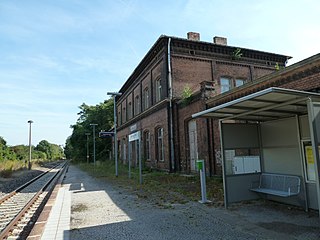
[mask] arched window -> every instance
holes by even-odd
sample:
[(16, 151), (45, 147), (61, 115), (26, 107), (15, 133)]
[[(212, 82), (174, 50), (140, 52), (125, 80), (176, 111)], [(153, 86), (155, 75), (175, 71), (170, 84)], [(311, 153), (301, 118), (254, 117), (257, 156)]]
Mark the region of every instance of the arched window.
[(156, 80), (156, 90), (155, 88), (156, 92), (156, 102), (160, 101), (162, 96), (162, 91), (161, 80), (160, 78)]
[(134, 115), (138, 115), (140, 112), (140, 99), (138, 94), (135, 98), (134, 105)]
[(163, 133), (163, 128), (160, 127), (156, 129), (156, 157), (158, 161), (164, 161), (164, 150)]
[(150, 159), (150, 133), (149, 131), (145, 131), (144, 134), (143, 138), (144, 140), (144, 157), (146, 161), (149, 161)]
[(143, 97), (144, 97), (143, 102), (143, 110), (145, 110), (149, 108), (149, 100), (150, 102), (149, 97), (149, 88), (145, 88), (144, 90)]
[(133, 114), (132, 116), (132, 104), (130, 101), (128, 104), (128, 111), (127, 109), (128, 113), (128, 120), (132, 118)]

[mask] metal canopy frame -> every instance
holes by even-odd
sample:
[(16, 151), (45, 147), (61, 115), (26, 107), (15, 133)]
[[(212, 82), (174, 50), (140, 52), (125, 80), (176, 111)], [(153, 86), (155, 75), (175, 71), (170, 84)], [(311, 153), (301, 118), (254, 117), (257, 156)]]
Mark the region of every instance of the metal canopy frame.
[(320, 102), (320, 94), (316, 93), (272, 87), (226, 103), (192, 115), (193, 118), (200, 117), (216, 118), (222, 120), (235, 120), (256, 121), (261, 122), (291, 117), (298, 115), (307, 114), (308, 110), (307, 105), (307, 99), (311, 99), (316, 102)]
[[(300, 115), (308, 115), (309, 121), (310, 132), (313, 150), (315, 153), (315, 160), (317, 195), (318, 208), (320, 218), (320, 181), (319, 177), (320, 169), (320, 153), (317, 151), (320, 144), (320, 122), (318, 123), (320, 116), (316, 116), (313, 107), (317, 105), (319, 110), (320, 106), (320, 94), (311, 92), (272, 87), (234, 100), (217, 106), (194, 114), (192, 116), (193, 118), (202, 117), (219, 119), (219, 126), (222, 149), (224, 149), (223, 145), (221, 124), (226, 120), (238, 120), (258, 122), (263, 122), (299, 116)], [(225, 206), (227, 202), (226, 195), (226, 186), (225, 179), (226, 175), (225, 170), (225, 161), (223, 151), (222, 154), (223, 163), (222, 165), (223, 171), (225, 198)]]

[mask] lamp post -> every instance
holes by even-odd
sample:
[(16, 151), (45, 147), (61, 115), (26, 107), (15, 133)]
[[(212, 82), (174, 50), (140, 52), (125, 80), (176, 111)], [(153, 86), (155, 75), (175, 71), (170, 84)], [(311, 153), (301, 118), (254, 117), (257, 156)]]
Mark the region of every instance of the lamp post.
[(112, 92), (108, 92), (107, 95), (111, 95), (113, 97), (114, 101), (114, 140), (115, 162), (115, 172), (116, 178), (118, 175), (118, 153), (117, 136), (117, 119), (116, 102), (116, 97), (122, 95), (122, 93)]
[(29, 153), (28, 166), (28, 170), (31, 170), (31, 160), (32, 156), (31, 153), (32, 155), (31, 146), (31, 124), (34, 122), (31, 120), (28, 121), (29, 125)]
[(86, 144), (87, 152), (86, 159), (87, 157), (87, 165), (89, 162), (89, 139), (90, 133), (85, 133), (86, 137), (87, 135), (87, 140)]
[(99, 125), (97, 124), (90, 124), (90, 126), (93, 126), (93, 151), (94, 163), (94, 167), (96, 164), (96, 160), (95, 151), (96, 153), (95, 148), (95, 126)]

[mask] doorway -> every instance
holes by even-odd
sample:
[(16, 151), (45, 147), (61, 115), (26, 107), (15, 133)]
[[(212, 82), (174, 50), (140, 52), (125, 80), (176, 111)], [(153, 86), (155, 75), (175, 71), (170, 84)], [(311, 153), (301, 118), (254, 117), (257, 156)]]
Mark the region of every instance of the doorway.
[(198, 160), (198, 154), (197, 135), (197, 130), (196, 121), (194, 120), (190, 121), (189, 121), (188, 125), (189, 143), (190, 169), (192, 171), (196, 171), (196, 160)]

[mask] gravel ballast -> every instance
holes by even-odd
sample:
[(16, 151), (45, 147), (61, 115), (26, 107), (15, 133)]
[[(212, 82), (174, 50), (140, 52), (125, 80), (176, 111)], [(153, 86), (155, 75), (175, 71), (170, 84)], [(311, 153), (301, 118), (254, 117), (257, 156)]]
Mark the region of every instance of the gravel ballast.
[(146, 199), (140, 199), (138, 195), (104, 181), (93, 178), (93, 177), (71, 165), (64, 181), (64, 187), (68, 188), (71, 193), (71, 222), (70, 239), (122, 239), (218, 239), (320, 239), (317, 214), (308, 214), (300, 210), (283, 207), (279, 210), (279, 205), (269, 204), (262, 202), (235, 205), (228, 210), (201, 204), (197, 202), (188, 202), (184, 204), (173, 204), (161, 207)]
[(13, 173), (13, 175), (9, 178), (0, 178), (0, 196), (6, 195), (7, 194), (15, 190), (22, 185), (31, 180), (42, 173), (48, 169), (42, 168), (37, 168), (39, 169), (29, 170), (21, 170)]

